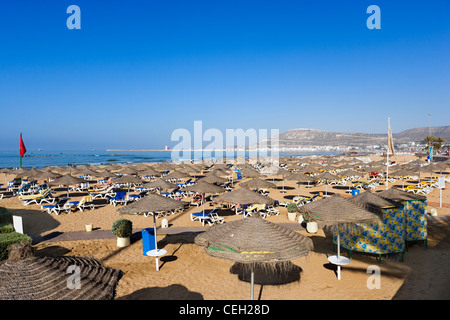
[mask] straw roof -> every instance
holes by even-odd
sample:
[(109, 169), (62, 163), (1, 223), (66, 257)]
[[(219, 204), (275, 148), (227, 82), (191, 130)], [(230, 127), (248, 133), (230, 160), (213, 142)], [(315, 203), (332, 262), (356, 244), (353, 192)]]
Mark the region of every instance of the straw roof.
[(144, 182), (139, 178), (137, 176), (131, 175), (126, 175), (121, 177), (120, 177), (114, 180), (114, 182), (128, 184), (140, 184)]
[(393, 188), (389, 188), (391, 189), (381, 191), (376, 194), (378, 194), (383, 197), (387, 199), (391, 199), (396, 201), (413, 200), (423, 200), (427, 199), (427, 197), (422, 195), (412, 193)]
[(283, 169), (279, 167), (274, 165), (269, 165), (271, 166), (266, 166), (261, 169), (260, 172), (261, 175), (281, 175)]
[[(31, 169), (27, 170), (25, 169), (24, 171), (20, 172), (15, 175), (17, 177), (21, 177), (33, 178), (37, 175), (43, 172), (37, 170), (34, 168)], [(19, 170), (15, 171), (16, 172)]]
[(258, 178), (253, 178), (253, 179), (239, 184), (241, 187), (250, 188), (265, 189), (274, 188), (278, 187), (274, 183)]
[(146, 170), (150, 168), (149, 165), (148, 165), (144, 163), (140, 163), (136, 165), (131, 166), (136, 170), (141, 171), (142, 171)]
[(74, 177), (69, 174), (67, 174), (47, 183), (50, 185), (56, 186), (61, 185), (66, 186), (78, 184), (82, 183), (85, 181), (83, 179)]
[(187, 173), (176, 170), (175, 170), (162, 178), (167, 179), (183, 179), (188, 178), (191, 176)]
[(226, 202), (238, 204), (272, 204), (274, 201), (270, 198), (244, 188), (240, 188), (224, 194), (218, 196), (214, 198), (214, 202)]
[(300, 213), (305, 213), (316, 220), (325, 221), (334, 223), (349, 222), (374, 222), (380, 220), (380, 210), (363, 204), (354, 202), (337, 194), (331, 197), (322, 199), (308, 203), (297, 208)]
[(318, 179), (329, 180), (339, 180), (339, 177), (336, 175), (334, 175), (328, 172), (323, 172), (325, 173), (322, 173), (315, 177)]
[(161, 176), (161, 172), (149, 167), (146, 169), (138, 172), (139, 177), (140, 176)]
[(112, 173), (105, 169), (106, 170), (99, 171), (98, 170), (96, 174), (95, 175), (96, 177), (100, 177), (104, 178), (109, 177), (113, 177), (117, 176), (113, 173)]
[(60, 174), (49, 171), (44, 171), (34, 177), (34, 178), (39, 180), (43, 180), (51, 178), (56, 178), (54, 179), (61, 177), (61, 175)]
[(19, 168), (11, 171), (11, 174), (16, 174), (28, 172), (29, 170), (22, 167)]
[[(104, 266), (101, 262), (94, 258), (86, 257), (65, 256), (57, 257), (36, 257), (32, 254), (15, 253), (23, 245), (13, 245), (8, 259), (0, 264), (0, 300), (110, 300), (114, 299), (116, 287), (122, 276), (122, 271)], [(79, 267), (80, 274), (79, 285), (79, 289), (70, 288), (70, 275), (69, 271), (71, 266)]]
[(240, 173), (245, 177), (250, 178), (255, 177), (259, 177), (261, 175), (257, 170), (249, 168), (244, 168), (240, 170)]
[(313, 182), (317, 180), (317, 178), (313, 177), (311, 177), (303, 173), (299, 172), (294, 172), (286, 177), (286, 180), (289, 180), (299, 182)]
[(407, 176), (414, 175), (415, 173), (415, 171), (408, 169), (403, 168), (401, 169), (391, 173), (389, 173), (389, 176), (394, 176), (398, 177), (403, 176)]
[(172, 189), (178, 187), (177, 185), (169, 182), (163, 179), (157, 179), (157, 180), (150, 182), (144, 184), (143, 187), (148, 188), (153, 188), (168, 189)]
[(88, 175), (90, 175), (96, 177), (101, 177), (101, 173), (90, 168), (91, 167), (84, 166), (82, 167), (78, 167), (77, 174)]
[(165, 171), (169, 170), (173, 170), (176, 165), (174, 164), (169, 163), (165, 162), (160, 163), (152, 164), (152, 167), (156, 170), (164, 172)]
[(211, 227), (205, 232), (196, 236), (194, 244), (205, 247), (205, 251), (211, 256), (223, 258), (242, 263), (262, 263), (284, 261), (288, 261), (298, 257), (307, 255), (313, 248), (313, 244), (310, 238), (295, 232), (279, 225), (257, 217), (250, 217), (233, 221)]
[(165, 197), (155, 194), (148, 194), (142, 198), (123, 207), (122, 207), (116, 211), (122, 214), (141, 214), (151, 212), (156, 212), (167, 211), (182, 208), (186, 206), (186, 202), (180, 201)]
[(227, 179), (217, 176), (213, 174), (212, 175), (208, 175), (199, 179), (199, 181), (202, 181), (210, 183), (224, 183), (228, 181)]
[(343, 171), (338, 174), (340, 176), (363, 176), (363, 173), (358, 172), (352, 169), (347, 170)]
[(134, 175), (138, 173), (138, 170), (132, 167), (128, 166), (126, 166), (126, 167), (118, 171), (122, 174), (133, 175)]
[(195, 192), (200, 193), (221, 193), (226, 192), (226, 189), (225, 189), (221, 187), (201, 180), (199, 180), (199, 182), (195, 184), (183, 188), (183, 190)]
[(378, 208), (393, 207), (397, 207), (401, 206), (401, 204), (391, 199), (388, 199), (384, 197), (380, 194), (378, 193), (374, 193), (370, 191), (366, 191), (356, 195), (349, 199), (349, 200), (367, 205), (371, 207)]

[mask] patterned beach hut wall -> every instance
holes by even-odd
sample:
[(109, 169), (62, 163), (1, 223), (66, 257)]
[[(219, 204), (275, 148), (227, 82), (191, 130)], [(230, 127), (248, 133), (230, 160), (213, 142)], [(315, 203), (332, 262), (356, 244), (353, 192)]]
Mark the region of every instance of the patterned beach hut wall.
[(427, 216), (426, 212), (427, 200), (425, 199), (423, 200), (406, 200), (402, 202), (406, 209), (406, 241), (427, 240)]
[(354, 251), (378, 254), (385, 254), (399, 252), (404, 252), (405, 248), (405, 239), (406, 235), (405, 228), (405, 211), (404, 207), (390, 207), (388, 208), (382, 208), (383, 220), (379, 223), (341, 223), (334, 228), (333, 241), (335, 244), (337, 241), (337, 230), (339, 230), (341, 247)]
[(425, 196), (413, 194), (395, 189), (390, 189), (380, 192), (379, 195), (391, 200), (400, 202), (405, 207), (406, 223), (406, 241), (427, 240), (427, 213), (426, 215), (427, 199)]

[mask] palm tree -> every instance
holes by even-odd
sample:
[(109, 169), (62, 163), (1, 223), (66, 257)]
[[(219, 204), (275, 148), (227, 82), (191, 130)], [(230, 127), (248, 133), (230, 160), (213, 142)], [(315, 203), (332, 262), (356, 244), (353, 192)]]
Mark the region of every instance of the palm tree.
[(436, 141), (437, 138), (435, 136), (429, 135), (431, 136), (427, 136), (424, 138), (424, 142), (426, 142), (428, 146), (428, 149), (430, 149), (435, 141)]
[(442, 144), (446, 142), (446, 140), (445, 139), (441, 137), (437, 137), (437, 139), (436, 137), (433, 143), (433, 149), (438, 150), (440, 150), (442, 146)]

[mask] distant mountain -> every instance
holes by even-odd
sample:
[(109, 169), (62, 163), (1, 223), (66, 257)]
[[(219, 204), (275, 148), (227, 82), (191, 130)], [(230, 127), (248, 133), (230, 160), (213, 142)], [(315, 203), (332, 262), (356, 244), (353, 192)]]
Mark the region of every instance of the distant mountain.
[[(313, 129), (291, 129), (278, 135), (279, 142), (279, 146), (283, 148), (310, 147), (332, 146), (335, 147), (363, 147), (379, 145), (386, 145), (387, 141), (387, 133), (382, 134), (330, 132)], [(409, 129), (393, 135), (395, 145), (411, 142), (421, 143), (425, 137), (429, 135), (430, 128), (419, 128)], [(450, 142), (450, 126), (443, 126), (441, 127), (431, 127), (431, 135), (442, 137)]]
[(442, 126), (438, 127), (432, 127), (430, 128), (428, 127), (409, 129), (393, 135), (394, 139), (398, 139), (400, 141), (417, 141), (415, 142), (423, 141), (423, 138), (431, 134), (431, 135), (444, 138), (448, 142), (450, 142), (450, 126)]

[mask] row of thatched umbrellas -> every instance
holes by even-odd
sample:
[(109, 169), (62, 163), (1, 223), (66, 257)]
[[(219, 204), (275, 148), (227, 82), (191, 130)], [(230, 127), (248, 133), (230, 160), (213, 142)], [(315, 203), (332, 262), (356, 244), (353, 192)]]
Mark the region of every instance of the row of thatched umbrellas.
[[(252, 272), (251, 298), (253, 299), (253, 267), (254, 263), (269, 265), (307, 255), (314, 248), (311, 239), (283, 227), (253, 216), (248, 218), (210, 227), (207, 231), (195, 237), (195, 244), (205, 247), (205, 251), (211, 256), (223, 258), (250, 265)], [(349, 199), (345, 199), (339, 196), (328, 198), (312, 202), (301, 207), (302, 212), (314, 215), (316, 219), (337, 223), (342, 222), (365, 222), (379, 220), (379, 216), (371, 209), (353, 202)], [(158, 195), (150, 194), (138, 201), (119, 209), (120, 213), (132, 213), (161, 211), (174, 209), (184, 205), (179, 201), (162, 197)], [(241, 188), (214, 198), (218, 201), (241, 203), (264, 203), (271, 202), (270, 198), (264, 197), (254, 192)], [(247, 187), (261, 186), (261, 181), (254, 180), (254, 185), (248, 183)], [(219, 189), (203, 189), (203, 191), (219, 192)], [(274, 186), (263, 183), (264, 187), (268, 188)], [(203, 184), (202, 188), (209, 187)], [(197, 190), (202, 190), (199, 185)], [(11, 297), (5, 294), (5, 298)], [(329, 180), (333, 178), (328, 176)]]

